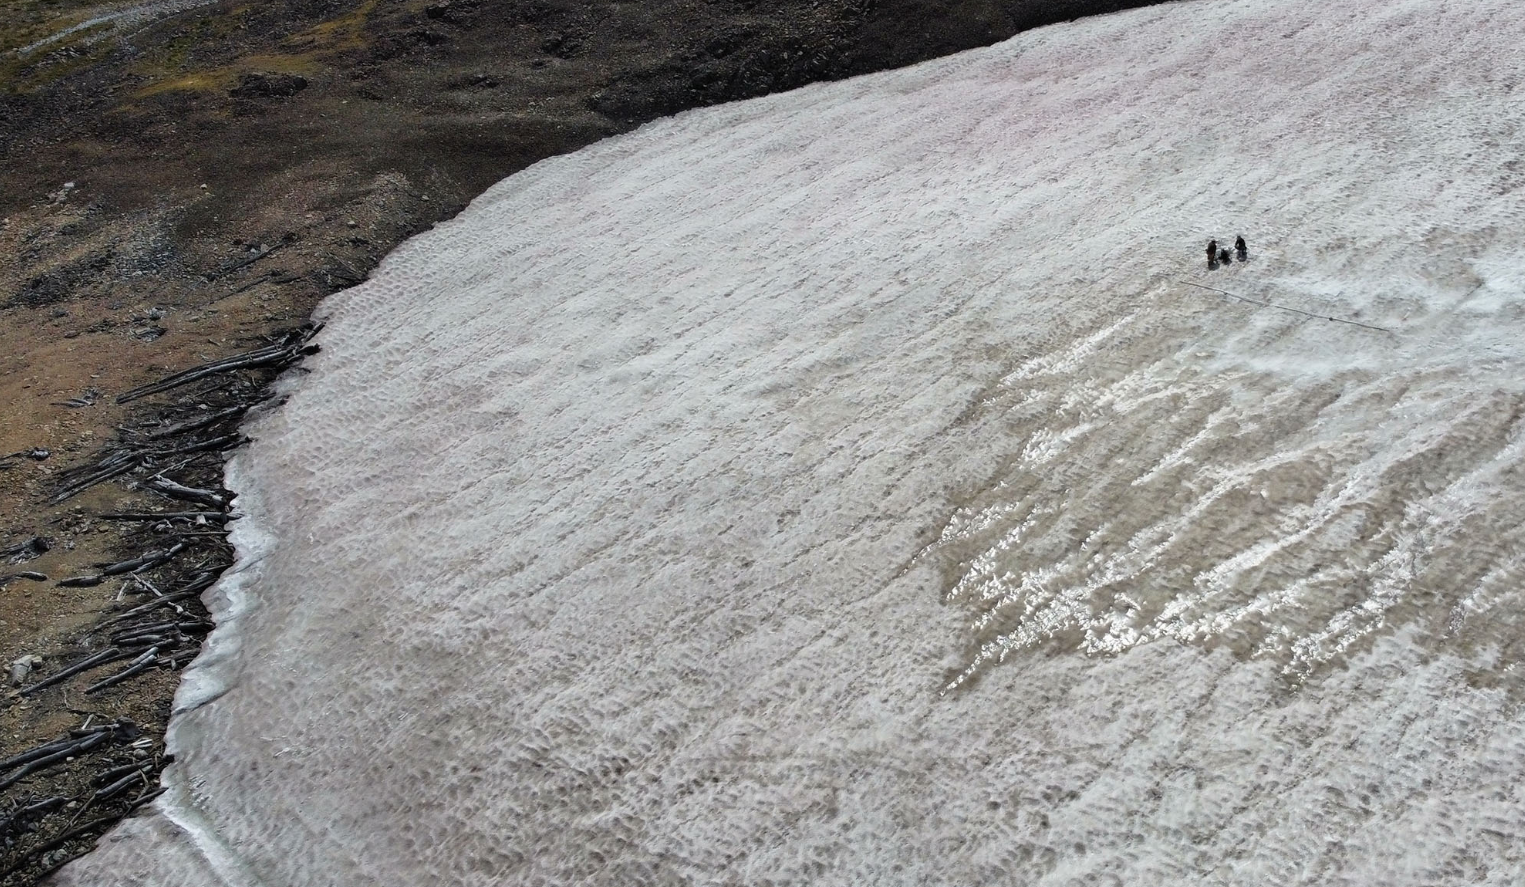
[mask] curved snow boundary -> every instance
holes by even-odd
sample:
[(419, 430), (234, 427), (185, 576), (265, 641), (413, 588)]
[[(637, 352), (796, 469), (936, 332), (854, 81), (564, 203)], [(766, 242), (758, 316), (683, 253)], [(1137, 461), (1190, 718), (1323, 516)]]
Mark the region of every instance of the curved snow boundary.
[[(180, 822), (196, 822), (203, 846), (190, 849), (155, 815), (66, 871), (64, 883), (208, 883), (217, 876), (197, 854), (223, 849), (264, 884), (1025, 883), (1514, 883), (1525, 820), (1509, 779), (1525, 762), (1518, 670), (1524, 313), (1502, 294), (1520, 278), (1518, 164), (1500, 146), (1519, 143), (1525, 10), (1510, 2), (1281, 3), (1161, 6), (1033, 32), (996, 47), (899, 71), (684, 115), (529, 169), (494, 187), (458, 218), (396, 250), (370, 282), (326, 301), (324, 347), (286, 405), (260, 421), (229, 474), (256, 502), (268, 552), (251, 571), (222, 693), (189, 691), (173, 732)], [(1396, 337), (1183, 292), (1183, 279), (1395, 329)], [(1207, 275), (1202, 240), (1248, 236), (1253, 261)], [(989, 643), (1011, 652), (958, 694), (941, 692)], [(1300, 684), (1288, 685), (1278, 644), (1328, 653)], [(1354, 596), (1319, 624), (1286, 599)]]

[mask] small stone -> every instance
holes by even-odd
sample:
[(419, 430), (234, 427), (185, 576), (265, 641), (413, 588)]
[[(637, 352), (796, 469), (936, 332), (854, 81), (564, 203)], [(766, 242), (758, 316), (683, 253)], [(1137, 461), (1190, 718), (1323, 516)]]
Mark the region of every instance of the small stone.
[(14, 687), (20, 686), (31, 672), (43, 662), (42, 656), (33, 654), (28, 654), (20, 657), (11, 663), (10, 674), (10, 684)]

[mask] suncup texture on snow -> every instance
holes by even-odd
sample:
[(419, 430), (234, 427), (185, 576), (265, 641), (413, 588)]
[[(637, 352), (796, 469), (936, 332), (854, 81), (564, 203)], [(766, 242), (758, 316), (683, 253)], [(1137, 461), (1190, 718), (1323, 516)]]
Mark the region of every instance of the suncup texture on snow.
[[(1520, 714), (1525, 313), (1521, 311), (1525, 7), (1513, 2), (1205, 2), (1086, 19), (916, 67), (679, 116), (531, 168), (495, 186), (457, 219), (406, 244), (366, 283), (325, 302), (323, 348), (229, 469), (247, 519), (235, 525), (242, 563), (215, 591), (220, 627), (179, 697), (167, 796), (63, 872), (62, 884), (1176, 884), (1518, 883), (1525, 871), (1525, 715)], [(1247, 237), (1251, 259), (1208, 272), (1201, 245)]]

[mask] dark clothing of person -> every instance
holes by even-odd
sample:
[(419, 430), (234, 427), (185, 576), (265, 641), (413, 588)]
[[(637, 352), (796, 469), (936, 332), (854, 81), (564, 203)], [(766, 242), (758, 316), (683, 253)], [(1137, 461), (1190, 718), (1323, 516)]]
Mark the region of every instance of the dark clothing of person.
[(1215, 267), (1217, 262), (1218, 254), (1218, 248), (1216, 240), (1212, 239), (1208, 243), (1206, 248), (1209, 268)]
[(1219, 259), (1222, 264), (1229, 264), (1231, 261), (1231, 255), (1229, 250), (1225, 248), (1220, 251)]
[(1247, 245), (1242, 236), (1237, 236), (1235, 243), (1235, 251), (1239, 260), (1242, 262), (1247, 259)]

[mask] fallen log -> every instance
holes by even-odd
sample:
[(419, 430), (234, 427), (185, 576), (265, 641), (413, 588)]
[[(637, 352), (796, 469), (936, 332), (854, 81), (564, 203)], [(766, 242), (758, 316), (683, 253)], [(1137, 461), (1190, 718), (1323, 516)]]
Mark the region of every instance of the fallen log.
[(186, 547), (184, 543), (177, 543), (167, 550), (152, 552), (133, 559), (119, 562), (105, 566), (102, 572), (102, 576), (112, 576), (127, 573), (134, 573), (161, 565), (171, 559)]
[(219, 508), (223, 507), (227, 504), (225, 499), (219, 494), (209, 491), (185, 486), (161, 476), (154, 476), (143, 482), (143, 486), (156, 491), (168, 497), (185, 501), (197, 502)]
[(101, 732), (79, 740), (67, 747), (48, 755), (29, 762), (10, 776), (0, 780), (0, 790), (5, 789), (28, 776), (62, 761), (91, 749), (105, 741), (109, 733)]
[(70, 747), (77, 742), (77, 738), (68, 737), (62, 739), (54, 740), (22, 753), (0, 761), (0, 771), (12, 769), (49, 755), (63, 748)]
[(153, 623), (126, 628), (111, 635), (112, 644), (118, 646), (141, 642), (143, 638), (158, 637), (177, 637), (176, 644), (179, 639), (206, 634), (215, 627), (211, 622), (198, 620), (184, 620)]
[(260, 260), (281, 249), (293, 241), (284, 239), (273, 246), (265, 247), (249, 257), (235, 261), (221, 268), (211, 272), (207, 272), (202, 275), (205, 282), (211, 283), (222, 277), (242, 269)]
[(227, 419), (240, 417), (252, 407), (268, 400), (273, 395), (265, 394), (254, 400), (210, 413), (200, 418), (161, 429), (147, 435), (147, 440), (160, 440), (199, 430)]
[(57, 493), (47, 501), (49, 505), (56, 505), (93, 486), (131, 471), (142, 463), (142, 455), (133, 453), (116, 453), (97, 463), (96, 469), (76, 480), (65, 480)]
[(286, 337), (285, 342), (197, 366), (172, 375), (158, 381), (129, 390), (116, 398), (116, 404), (124, 404), (143, 397), (171, 389), (212, 375), (244, 369), (271, 367), (294, 362), (303, 356), (316, 352), (316, 346), (307, 346), (307, 342), (322, 326), (318, 325), (299, 329)]
[(185, 511), (181, 512), (133, 513), (110, 513), (98, 515), (99, 519), (120, 521), (194, 520), (198, 518), (230, 520), (236, 520), (237, 517), (222, 511)]
[(111, 638), (114, 644), (120, 639), (152, 632), (163, 632), (175, 630), (180, 623), (173, 620), (126, 628), (112, 634)]
[(114, 675), (108, 677), (86, 688), (85, 694), (90, 695), (125, 681), (147, 670), (156, 663), (156, 656), (160, 649), (156, 646), (150, 648), (130, 664), (128, 668)]
[(130, 656), (131, 653), (112, 647), (77, 662), (42, 680), (23, 688), (18, 692), (22, 696), (28, 696), (42, 689), (52, 686), (89, 669)]
[(169, 789), (162, 785), (149, 788), (128, 804), (128, 813), (164, 794)]
[(120, 647), (139, 649), (148, 646), (164, 649), (178, 646), (178, 641), (172, 635), (164, 634), (151, 634), (131, 637), (116, 642)]
[(147, 761), (135, 761), (131, 763), (111, 768), (98, 774), (92, 778), (92, 784), (97, 785), (109, 784), (130, 773), (145, 772), (152, 765)]
[(33, 571), (22, 571), (17, 573), (0, 576), (0, 588), (16, 579), (25, 579), (33, 581), (48, 581), (48, 577), (44, 574)]
[(152, 451), (152, 456), (161, 457), (217, 450), (233, 449), (246, 443), (248, 439), (239, 433), (231, 433), (201, 441), (195, 441), (185, 444), (172, 447), (157, 448)]
[(149, 785), (145, 770), (139, 769), (96, 791), (92, 797), (93, 800), (101, 800), (108, 799), (124, 790), (135, 782), (142, 782), (145, 786)]
[(173, 606), (176, 602), (196, 596), (213, 582), (208, 582), (205, 586), (192, 590), (188, 589), (183, 591), (159, 597), (145, 604), (137, 606), (102, 623), (100, 627), (113, 625), (163, 606)]
[(93, 587), (101, 584), (107, 577), (101, 574), (93, 574), (66, 578), (57, 581), (56, 585), (60, 587)]
[(173, 654), (165, 659), (170, 665), (172, 669), (178, 669), (183, 667), (200, 655), (201, 651), (198, 647), (180, 651)]
[[(73, 728), (69, 731), (70, 737), (81, 738), (103, 732), (110, 732), (130, 728), (136, 731), (136, 723), (124, 718), (94, 726), (83, 726), (79, 728)], [(92, 715), (87, 718), (86, 724), (95, 717)]]

